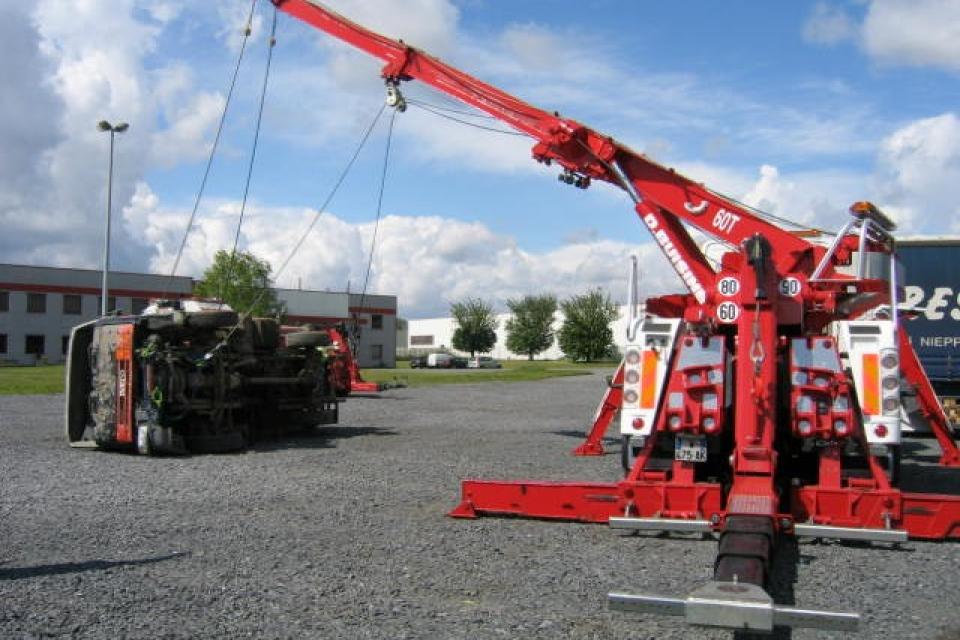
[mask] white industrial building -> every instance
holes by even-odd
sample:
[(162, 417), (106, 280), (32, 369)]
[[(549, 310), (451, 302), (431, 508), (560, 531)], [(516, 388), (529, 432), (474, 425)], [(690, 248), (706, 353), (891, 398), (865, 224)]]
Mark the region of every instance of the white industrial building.
[[(0, 361), (19, 364), (58, 363), (64, 360), (71, 327), (99, 316), (102, 271), (92, 270), (0, 264)], [(356, 355), (361, 367), (395, 367), (398, 301), (395, 296), (283, 289), (276, 289), (277, 297), (286, 310), (285, 321), (291, 324), (355, 323), (359, 329), (359, 341)], [(190, 277), (118, 272), (109, 272), (108, 309), (125, 314), (138, 313), (156, 298), (184, 298), (192, 296), (194, 281)]]
[[(406, 323), (405, 335), (401, 332), (398, 344), (406, 343), (406, 353), (419, 354), (437, 351), (446, 351), (459, 355), (467, 355), (452, 348), (452, 337), (457, 325), (452, 317), (426, 319), (408, 319), (400, 321)], [(511, 318), (512, 313), (497, 314), (497, 341), (492, 350), (487, 355), (500, 359), (527, 359), (527, 354), (515, 354), (506, 348), (506, 322)], [(619, 318), (610, 324), (615, 345), (622, 350), (626, 340), (627, 319), (629, 315), (628, 307), (624, 305), (619, 308)], [(549, 360), (562, 359), (564, 355), (555, 339), (553, 346), (534, 357), (539, 360)], [(564, 319), (562, 312), (557, 311), (553, 325), (555, 334), (558, 333)]]

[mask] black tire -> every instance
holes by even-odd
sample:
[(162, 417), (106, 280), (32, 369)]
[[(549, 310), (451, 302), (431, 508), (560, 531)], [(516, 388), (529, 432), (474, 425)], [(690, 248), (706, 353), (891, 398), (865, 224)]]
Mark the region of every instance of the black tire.
[(186, 317), (186, 325), (197, 328), (218, 328), (231, 326), (236, 324), (238, 320), (238, 314), (233, 311), (224, 310), (220, 311), (205, 311), (188, 313)]
[(255, 348), (274, 350), (280, 346), (280, 336), (279, 323), (275, 320), (271, 318), (252, 318), (253, 334), (253, 343)]
[(294, 333), (286, 334), (285, 338), (287, 347), (307, 347), (328, 346), (332, 343), (329, 334), (324, 331), (300, 331)]

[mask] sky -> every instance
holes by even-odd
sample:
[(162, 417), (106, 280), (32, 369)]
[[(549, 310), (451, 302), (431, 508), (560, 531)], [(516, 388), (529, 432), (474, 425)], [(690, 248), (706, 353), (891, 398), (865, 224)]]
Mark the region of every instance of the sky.
[[(853, 201), (870, 199), (898, 222), (900, 235), (960, 235), (960, 2), (953, 0), (694, 1), (554, 0), (328, 0), (327, 5), (359, 23), (416, 46), (539, 107), (576, 119), (717, 190), (778, 216), (827, 229), (840, 228)], [(602, 183), (582, 191), (557, 182), (556, 171), (530, 160), (531, 139), (488, 129), (505, 127), (414, 81), (401, 87), (412, 105), (404, 114), (384, 111), (332, 201), (321, 208), (384, 101), (378, 62), (281, 12), (239, 246), (270, 262), (279, 287), (361, 292), (396, 294), (402, 317), (445, 316), (452, 301), (478, 296), (503, 310), (506, 299), (548, 291), (562, 298), (600, 286), (624, 303), (630, 255), (639, 255), (643, 295), (682, 290), (622, 191)], [(102, 119), (131, 126), (116, 138), (111, 266), (119, 270), (170, 274), (199, 191), (239, 54), (251, 0), (0, 0), (0, 74), (6, 82), (0, 98), (0, 262), (99, 269), (102, 258), (110, 137), (95, 127)], [(274, 8), (267, 0), (259, 0), (212, 168), (176, 274), (200, 277), (217, 250), (232, 248), (252, 149)], [(453, 116), (478, 127), (443, 118), (419, 105), (467, 111)]]

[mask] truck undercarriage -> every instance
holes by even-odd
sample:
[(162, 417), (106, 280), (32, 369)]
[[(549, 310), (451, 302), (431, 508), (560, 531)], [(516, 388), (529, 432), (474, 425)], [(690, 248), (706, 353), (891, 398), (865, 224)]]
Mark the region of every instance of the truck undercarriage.
[(324, 333), (296, 332), (283, 343), (278, 322), (270, 318), (247, 318), (238, 323), (237, 313), (218, 305), (185, 310), (178, 304), (151, 308), (141, 316), (108, 316), (73, 328), (67, 355), (66, 434), (71, 445), (91, 444), (108, 449), (135, 449), (143, 454), (159, 453), (218, 452), (241, 449), (258, 438), (338, 421), (338, 404), (326, 346), (330, 342)]

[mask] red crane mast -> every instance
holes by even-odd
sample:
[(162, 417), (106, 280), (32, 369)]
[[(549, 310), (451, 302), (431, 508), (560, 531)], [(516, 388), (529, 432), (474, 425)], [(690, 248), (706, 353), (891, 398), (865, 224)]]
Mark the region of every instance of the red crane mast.
[[(450, 515), (506, 514), (607, 523), (630, 528), (719, 532), (722, 538), (713, 582), (686, 600), (611, 594), (613, 607), (677, 613), (698, 624), (723, 624), (769, 630), (775, 624), (848, 628), (856, 624), (856, 615), (798, 611), (774, 605), (764, 589), (776, 536), (784, 534), (898, 541), (910, 536), (926, 538), (960, 537), (960, 498), (903, 493), (893, 487), (870, 447), (879, 441), (899, 445), (899, 399), (899, 373), (921, 388), (930, 386), (919, 367), (900, 368), (899, 353), (910, 348), (896, 319), (897, 279), (891, 223), (873, 204), (854, 203), (849, 220), (829, 246), (814, 243), (578, 121), (534, 107), (407, 44), (370, 31), (312, 0), (271, 0), (281, 10), (384, 61), (388, 106), (405, 109), (400, 82), (416, 79), (502, 121), (534, 139), (533, 159), (562, 167), (561, 181), (584, 188), (597, 179), (621, 187), (690, 293), (648, 300), (647, 311), (668, 322), (633, 321), (624, 365), (621, 416), (636, 416), (623, 429), (637, 437), (636, 460), (626, 478), (613, 484), (464, 481), (462, 504)], [(719, 241), (729, 249), (715, 269), (691, 236), (691, 227)], [(960, 465), (960, 457), (951, 439), (938, 434), (947, 464)], [(847, 469), (846, 450), (861, 450), (866, 470)], [(864, 312), (885, 306), (886, 318), (862, 320)], [(676, 458), (662, 459), (663, 444), (676, 441)], [(855, 350), (865, 339), (875, 345), (869, 353)], [(744, 584), (731, 591), (730, 581)]]

